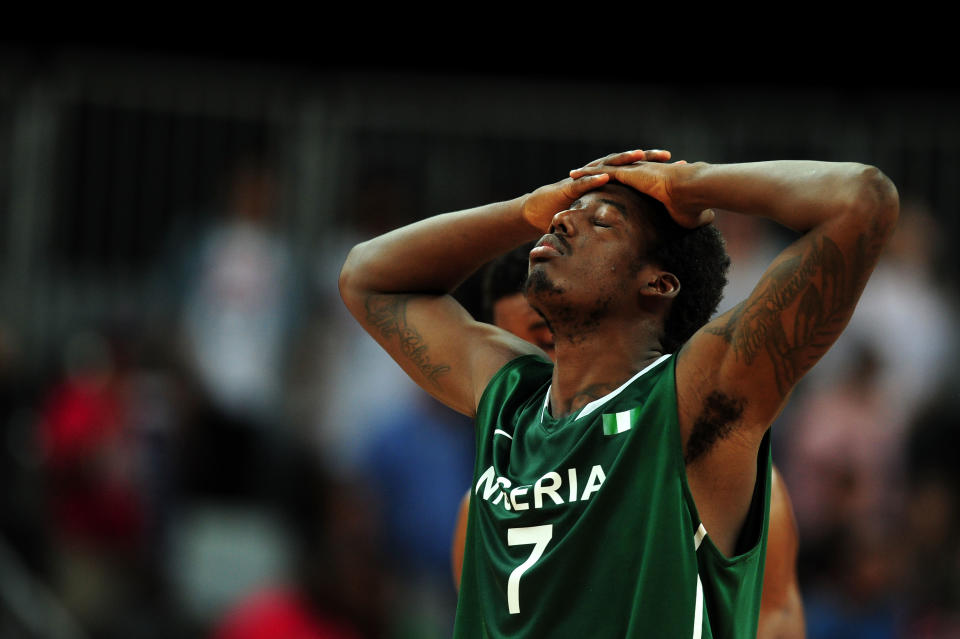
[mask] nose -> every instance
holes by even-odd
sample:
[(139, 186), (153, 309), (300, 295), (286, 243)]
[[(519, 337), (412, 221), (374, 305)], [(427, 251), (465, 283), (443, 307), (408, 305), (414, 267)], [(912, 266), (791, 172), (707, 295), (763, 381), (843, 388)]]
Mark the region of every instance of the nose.
[(573, 221), (573, 215), (574, 211), (570, 209), (566, 209), (555, 214), (552, 220), (550, 229), (550, 233), (561, 234), (568, 236), (574, 234), (576, 231)]

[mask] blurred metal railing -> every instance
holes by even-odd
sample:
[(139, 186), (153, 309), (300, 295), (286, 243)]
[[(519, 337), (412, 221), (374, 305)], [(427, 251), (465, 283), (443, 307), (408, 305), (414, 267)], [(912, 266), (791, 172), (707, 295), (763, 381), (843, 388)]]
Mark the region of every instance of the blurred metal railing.
[[(369, 211), (359, 204), (371, 179), (388, 176), (407, 198), (389, 212), (400, 218), (459, 207), (521, 192), (556, 177), (585, 159), (628, 146), (668, 146), (683, 158), (728, 161), (803, 157), (876, 163), (896, 181), (903, 195), (926, 201), (949, 237), (958, 237), (960, 135), (959, 96), (825, 90), (776, 91), (745, 87), (639, 86), (500, 78), (326, 74), (165, 59), (123, 59), (75, 53), (26, 71), (11, 61), (0, 79), (0, 246), (2, 318), (20, 339), (26, 360), (38, 366), (53, 354), (65, 333), (77, 325), (119, 315), (140, 322), (166, 309), (146, 283), (177, 232), (189, 235), (213, 219), (223, 173), (246, 151), (267, 154), (281, 177), (280, 228), (304, 261), (332, 246), (329, 238)], [(949, 278), (957, 278), (958, 265), (944, 263)]]

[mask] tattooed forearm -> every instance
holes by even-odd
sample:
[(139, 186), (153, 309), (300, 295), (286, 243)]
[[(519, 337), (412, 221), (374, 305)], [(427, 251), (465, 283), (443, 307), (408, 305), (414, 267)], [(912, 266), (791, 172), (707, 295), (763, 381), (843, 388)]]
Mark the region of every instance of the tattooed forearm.
[(873, 266), (879, 258), (886, 244), (887, 239), (891, 232), (892, 223), (877, 218), (873, 218), (869, 232), (862, 234), (858, 237), (857, 246), (855, 254), (857, 258), (856, 271), (860, 275), (859, 286), (865, 285)]
[(365, 302), (367, 321), (386, 339), (396, 339), (404, 355), (414, 364), (424, 377), (440, 389), (438, 378), (451, 370), (449, 365), (432, 363), (427, 353), (428, 349), (424, 339), (415, 328), (407, 323), (406, 312), (410, 297), (397, 295), (370, 295)]
[(880, 253), (887, 230), (875, 222), (872, 228), (858, 237), (852, 255), (846, 256), (832, 239), (823, 233), (807, 237), (807, 249), (804, 254), (785, 260), (773, 269), (755, 294), (735, 308), (725, 325), (708, 329), (711, 333), (721, 337), (730, 344), (737, 359), (751, 365), (762, 352), (768, 355), (773, 365), (777, 387), (785, 395), (799, 378), (823, 355), (839, 334), (851, 314), (872, 267)]

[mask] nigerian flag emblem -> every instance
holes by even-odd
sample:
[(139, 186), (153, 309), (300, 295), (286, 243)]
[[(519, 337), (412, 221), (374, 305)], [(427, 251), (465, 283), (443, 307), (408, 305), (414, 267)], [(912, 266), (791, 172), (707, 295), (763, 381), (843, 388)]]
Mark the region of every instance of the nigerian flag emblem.
[(613, 414), (602, 414), (603, 435), (615, 435), (630, 430), (638, 409), (633, 409)]

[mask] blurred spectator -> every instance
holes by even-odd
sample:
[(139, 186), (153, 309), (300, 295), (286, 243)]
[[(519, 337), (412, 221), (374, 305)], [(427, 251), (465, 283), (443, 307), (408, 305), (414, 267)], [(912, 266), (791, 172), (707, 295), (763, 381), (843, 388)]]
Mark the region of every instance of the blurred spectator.
[(270, 168), (262, 164), (242, 164), (231, 177), (223, 219), (202, 237), (199, 252), (188, 279), (183, 319), (190, 359), (204, 388), (217, 408), (225, 413), (261, 422), (269, 420), (279, 404), (291, 325), (296, 311), (293, 262), (287, 243), (271, 228), (277, 205), (277, 178)]
[(793, 413), (785, 449), (788, 454), (786, 472), (792, 490), (801, 539), (798, 567), (807, 617), (807, 629), (810, 639), (895, 637), (905, 608), (900, 595), (907, 553), (901, 527), (904, 506), (901, 427), (887, 410), (886, 400), (879, 385), (877, 354), (866, 343), (856, 354), (855, 366), (837, 387), (812, 395)]
[(275, 228), (279, 205), (279, 177), (270, 163), (260, 156), (244, 158), (229, 170), (214, 224), (193, 239), (172, 247), (178, 254), (179, 280), (174, 291), (181, 300), (180, 330), (184, 349), (182, 354), (192, 402), (178, 445), (179, 505), (171, 532), (167, 571), (185, 616), (194, 625), (205, 627), (238, 598), (270, 582), (285, 581), (297, 560), (291, 531), (272, 503), (290, 487), (289, 455), (296, 446), (284, 402), (290, 353), (296, 341), (300, 294), (295, 262), (287, 239)]
[(183, 489), (190, 495), (247, 499), (269, 496), (281, 487), (285, 451), (291, 444), (291, 434), (284, 403), (289, 357), (297, 336), (300, 291), (295, 264), (288, 242), (275, 228), (279, 197), (277, 173), (266, 160), (256, 158), (243, 160), (230, 171), (215, 225), (201, 233), (197, 242), (175, 248), (187, 255), (180, 260), (181, 329), (186, 367), (195, 386), (194, 406), (182, 440)]
[(389, 606), (394, 626), (401, 629), (397, 636), (428, 639), (450, 636), (456, 605), (456, 595), (450, 580), (450, 542), (464, 488), (470, 484), (473, 470), (474, 438), (470, 420), (451, 411), (421, 391), (411, 409), (397, 413), (385, 421), (367, 447), (360, 472), (377, 498), (375, 502), (382, 521), (380, 540), (385, 556), (384, 567), (393, 581)]
[(902, 540), (888, 530), (871, 529), (865, 526), (854, 526), (834, 539), (834, 560), (820, 576), (816, 586), (806, 591), (804, 604), (807, 617), (807, 631), (809, 639), (895, 639), (900, 636), (901, 619), (903, 607), (899, 599), (903, 565), (903, 554)]
[[(38, 427), (53, 534), (53, 566), (55, 585), (67, 605), (96, 636), (121, 636), (140, 621), (136, 616), (144, 607), (155, 611), (165, 605), (160, 575), (168, 499), (172, 488), (172, 474), (169, 469), (169, 443), (175, 419), (171, 395), (162, 375), (149, 373), (130, 358), (129, 345), (118, 333), (107, 337), (99, 332), (80, 332), (72, 336), (65, 347), (64, 375), (49, 391), (40, 411)], [(153, 632), (162, 632), (163, 623), (152, 627)]]
[(723, 235), (731, 262), (727, 276), (728, 282), (716, 314), (722, 314), (746, 299), (760, 280), (763, 274), (783, 247), (783, 228), (767, 220), (726, 211), (720, 211), (714, 222)]
[(879, 384), (879, 363), (876, 354), (868, 344), (856, 353), (856, 365), (838, 385), (808, 397), (792, 414), (785, 449), (787, 456), (785, 475), (791, 488), (802, 540), (808, 548), (831, 535), (837, 527), (846, 528), (855, 523), (871, 526), (888, 525), (902, 505), (902, 495), (897, 489), (901, 475), (901, 426), (887, 410), (886, 398)]
[(289, 579), (272, 581), (252, 589), (237, 599), (213, 626), (210, 639), (357, 639), (382, 637), (384, 630), (380, 594), (382, 590), (380, 556), (376, 549), (375, 511), (365, 506), (362, 488), (331, 483), (317, 465), (316, 458), (303, 452), (290, 458), (297, 479), (290, 492), (282, 496), (287, 520), (297, 539), (298, 559)]
[(238, 604), (212, 635), (212, 639), (357, 639), (361, 636), (348, 626), (315, 614), (303, 596), (295, 590), (279, 587), (258, 591)]
[(338, 275), (349, 249), (356, 244), (423, 215), (422, 198), (416, 179), (387, 167), (372, 166), (358, 181), (358, 191), (349, 199), (350, 207), (335, 225), (330, 225), (322, 238), (316, 266), (316, 279), (321, 298), (321, 306), (314, 330), (317, 340), (316, 368), (311, 386), (316, 440), (324, 462), (343, 478), (353, 478), (364, 463), (363, 455), (380, 431), (394, 422), (400, 414), (418, 411), (417, 405), (423, 393), (377, 343), (372, 340), (349, 314), (340, 299), (337, 287)]
[(135, 440), (124, 405), (124, 371), (119, 370), (109, 343), (98, 333), (81, 333), (74, 336), (67, 345), (65, 356), (66, 376), (49, 393), (41, 414), (40, 431), (45, 464), (50, 480), (52, 513), (57, 531), (67, 540), (114, 550), (135, 550), (142, 541), (144, 514), (136, 476)]
[(380, 568), (385, 574), (384, 604), (388, 630), (384, 637), (419, 639), (450, 636), (456, 599), (449, 575), (449, 550), (458, 504), (465, 486), (469, 485), (473, 466), (473, 431), (468, 419), (453, 414), (418, 388), (389, 356), (351, 319), (336, 291), (337, 277), (350, 246), (416, 218), (424, 212), (419, 180), (396, 169), (371, 166), (363, 179), (338, 227), (331, 227), (318, 254), (317, 277), (324, 304), (322, 317), (318, 318), (319, 353), (315, 375), (316, 433), (319, 452), (329, 471), (345, 483), (373, 496), (368, 505), (379, 523), (377, 542), (383, 553)]
[(903, 542), (910, 556), (903, 586), (903, 593), (908, 613), (906, 637), (920, 639), (946, 639), (960, 636), (960, 502), (960, 467), (957, 463), (957, 452), (960, 448), (960, 430), (957, 425), (960, 403), (952, 391), (940, 395), (923, 409), (916, 420), (907, 445), (907, 506), (904, 519)]
[(393, 564), (407, 569), (428, 570), (442, 575), (448, 581), (450, 537), (464, 486), (470, 485), (473, 468), (473, 430), (470, 420), (451, 411), (423, 393), (413, 411), (399, 413), (387, 424), (368, 448), (362, 473), (379, 497), (384, 527), (384, 540)]

